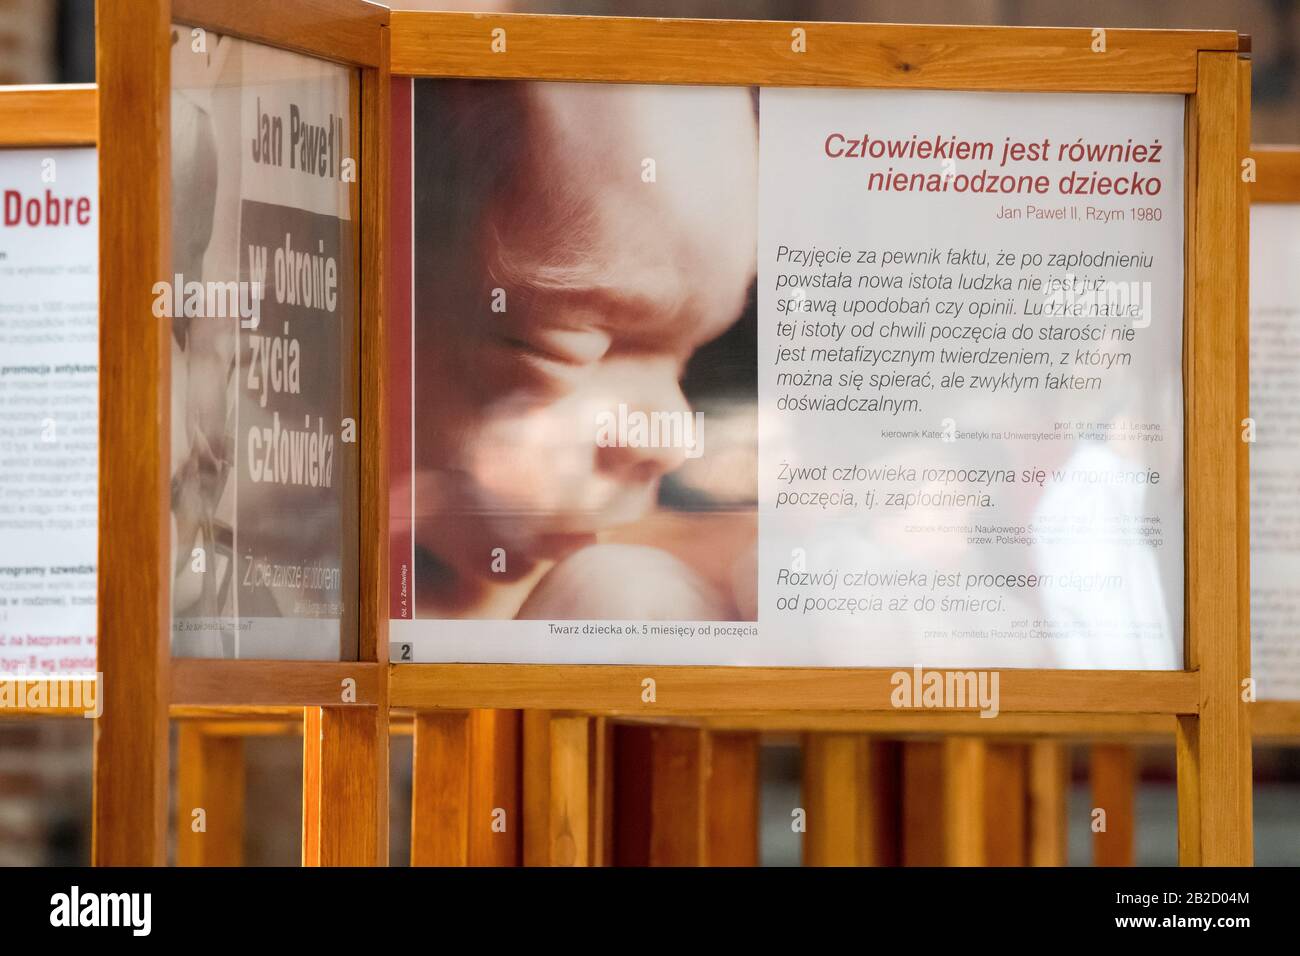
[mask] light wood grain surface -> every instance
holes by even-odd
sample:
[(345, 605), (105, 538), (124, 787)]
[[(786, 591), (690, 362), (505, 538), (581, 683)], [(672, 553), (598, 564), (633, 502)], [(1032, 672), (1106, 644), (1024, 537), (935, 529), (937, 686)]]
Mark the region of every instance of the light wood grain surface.
[[(1094, 52), (1091, 29), (930, 26), (883, 24), (569, 17), (499, 14), (397, 12), (392, 13), (392, 72), (397, 75), (454, 76), (559, 80), (788, 86), (883, 87), (926, 89), (1191, 92), (1195, 87), (1198, 50), (1237, 50), (1238, 36), (1232, 32), (1107, 30), (1105, 52)], [(493, 30), (504, 30), (505, 51), (492, 53)], [(796, 52), (796, 29), (804, 31), (804, 52)]]
[(97, 93), (94, 85), (67, 84), (44, 86), (0, 86), (0, 148), (94, 146), (97, 136)]
[(1250, 148), (1249, 155), (1256, 160), (1256, 181), (1249, 186), (1251, 203), (1300, 203), (1300, 147), (1290, 146), (1255, 145)]
[(99, 352), (98, 665), (103, 674), (103, 716), (97, 721), (94, 751), (92, 860), (98, 865), (151, 865), (164, 863), (166, 844), (170, 608), (169, 539), (170, 324), (152, 317), (153, 284), (170, 272), (170, 56), (168, 0), (141, 0), (127, 4), (98, 0), (96, 41), (99, 88)]
[(388, 8), (362, 0), (276, 0), (269, 2), (254, 0), (172, 0), (173, 19), (178, 22), (335, 61), (376, 68), (385, 62), (379, 32), (388, 22)]
[[(219, 711), (235, 708), (324, 706), (350, 704), (374, 706), (380, 704), (383, 687), (383, 667), (373, 662), (341, 662), (178, 659), (172, 662), (171, 703), (191, 715), (203, 708)], [(356, 698), (343, 696), (353, 691)]]
[[(895, 709), (891, 703), (893, 669), (647, 666), (629, 665), (435, 664), (398, 664), (389, 666), (390, 706), (419, 709), (488, 707), (557, 709), (634, 716), (700, 715), (773, 711), (874, 711), (904, 716), (917, 711)], [(1192, 672), (1064, 671), (1001, 669), (1000, 674), (1000, 713), (1194, 713), (1198, 698), (1198, 677)], [(642, 680), (656, 680), (655, 703), (642, 702)]]

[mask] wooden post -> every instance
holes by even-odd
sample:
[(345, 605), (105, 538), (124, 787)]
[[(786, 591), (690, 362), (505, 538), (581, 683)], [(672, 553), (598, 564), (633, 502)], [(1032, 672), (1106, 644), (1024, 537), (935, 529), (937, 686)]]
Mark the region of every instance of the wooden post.
[(1092, 811), (1101, 810), (1105, 812), (1105, 830), (1093, 830), (1093, 861), (1096, 866), (1131, 867), (1135, 862), (1136, 804), (1137, 770), (1136, 753), (1133, 747), (1121, 744), (1098, 744), (1091, 747), (1090, 775), (1091, 779)]
[(381, 835), (378, 828), (380, 785), (376, 771), (380, 741), (378, 708), (365, 706), (305, 707), (303, 791), (303, 866), (372, 866), (381, 862)]
[[(241, 736), (209, 733), (205, 723), (194, 721), (182, 721), (178, 728), (177, 775), (177, 864), (181, 866), (243, 866), (245, 786), (244, 740)], [(202, 810), (202, 830), (195, 830), (197, 810)]]
[[(1253, 765), (1252, 704), (1246, 700), (1241, 683), (1253, 672), (1250, 642), (1250, 486), (1249, 443), (1239, 439), (1236, 444), (1238, 489), (1237, 588), (1237, 751), (1244, 763), (1237, 771), (1240, 828), (1237, 850), (1242, 865), (1254, 865), (1253, 817)], [(1249, 367), (1250, 347), (1249, 281), (1250, 189), (1240, 169), (1240, 163), (1249, 155), (1251, 136), (1251, 61), (1244, 56), (1237, 59), (1237, 142), (1238, 156), (1236, 233), (1237, 237), (1236, 337), (1237, 353), (1237, 417), (1240, 428), (1250, 413), (1250, 382)]]
[(357, 756), (353, 772), (372, 772), (376, 789), (370, 812), (375, 834), (374, 865), (389, 865), (390, 714), (386, 668), (389, 661), (388, 554), (389, 494), (388, 455), (386, 449), (387, 414), (386, 363), (387, 287), (384, 276), (384, 250), (390, 201), (389, 187), (391, 110), (388, 28), (378, 29), (378, 65), (360, 71), (360, 122), (352, 125), (360, 136), (363, 173), (359, 185), (362, 232), (359, 252), (361, 305), (357, 318), (361, 356), (359, 409), (361, 429), (358, 577), (358, 656), (361, 661), (375, 661), (381, 668), (372, 741)]
[(152, 316), (153, 284), (170, 273), (170, 53), (168, 0), (140, 0), (127, 4), (97, 0), (96, 40), (99, 87), (99, 416), (98, 595), (97, 602), (98, 665), (103, 674), (103, 714), (95, 725), (92, 860), (97, 865), (162, 865), (166, 855), (170, 606), (169, 537), (170, 324)]
[(1187, 668), (1200, 672), (1199, 712), (1177, 717), (1179, 862), (1192, 865), (1249, 865), (1251, 861), (1250, 756), (1247, 715), (1240, 696), (1248, 636), (1241, 584), (1242, 562), (1236, 546), (1246, 534), (1238, 525), (1243, 488), (1238, 488), (1242, 450), (1240, 432), (1242, 384), (1238, 380), (1246, 357), (1237, 355), (1243, 316), (1238, 288), (1242, 266), (1240, 204), (1244, 199), (1240, 175), (1239, 64), (1236, 52), (1200, 52), (1198, 60), (1198, 83), (1194, 103), (1194, 187), (1189, 188), (1188, 242), (1190, 257), (1187, 312), (1195, 317), (1186, 345), (1188, 421), (1199, 423), (1186, 431), (1187, 509), (1195, 518), (1187, 523)]
[(897, 864), (900, 855), (898, 835), (901, 823), (899, 780), (902, 750), (898, 744), (861, 735), (822, 733), (805, 735), (803, 745), (803, 803), (808, 816), (803, 842), (805, 866), (884, 866)]

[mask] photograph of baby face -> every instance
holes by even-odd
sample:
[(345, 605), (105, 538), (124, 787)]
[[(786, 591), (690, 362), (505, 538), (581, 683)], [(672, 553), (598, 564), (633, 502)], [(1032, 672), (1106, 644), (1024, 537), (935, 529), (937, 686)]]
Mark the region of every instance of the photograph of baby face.
[(420, 79), (412, 94), (412, 445), (411, 464), (394, 472), (392, 494), (412, 501), (413, 591), (416, 618), (644, 620), (756, 620), (756, 303), (757, 97), (753, 89)]

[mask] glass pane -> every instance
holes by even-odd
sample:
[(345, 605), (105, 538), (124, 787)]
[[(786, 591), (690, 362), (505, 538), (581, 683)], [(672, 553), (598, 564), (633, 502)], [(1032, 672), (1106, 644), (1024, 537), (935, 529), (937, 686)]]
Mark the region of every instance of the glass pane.
[(173, 333), (171, 457), (173, 653), (180, 657), (346, 659), (357, 653), (356, 563), (357, 559), (356, 329), (358, 310), (356, 209), (357, 75), (351, 69), (241, 40), (176, 26), (172, 45), (172, 276), (158, 287), (155, 313), (171, 320)]

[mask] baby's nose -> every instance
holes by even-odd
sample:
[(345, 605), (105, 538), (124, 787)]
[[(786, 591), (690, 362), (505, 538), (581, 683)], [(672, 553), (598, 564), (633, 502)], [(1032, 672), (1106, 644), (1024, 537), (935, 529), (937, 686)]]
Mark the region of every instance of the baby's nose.
[(601, 471), (631, 483), (646, 483), (678, 468), (700, 441), (700, 424), (675, 382), (672, 388), (663, 390), (657, 399), (620, 403), (606, 421), (614, 427), (604, 429), (598, 439), (597, 458)]
[(624, 445), (609, 445), (598, 448), (598, 459), (601, 470), (626, 482), (642, 484), (650, 482), (678, 468), (685, 459), (684, 449), (667, 446), (640, 445), (628, 444)]

